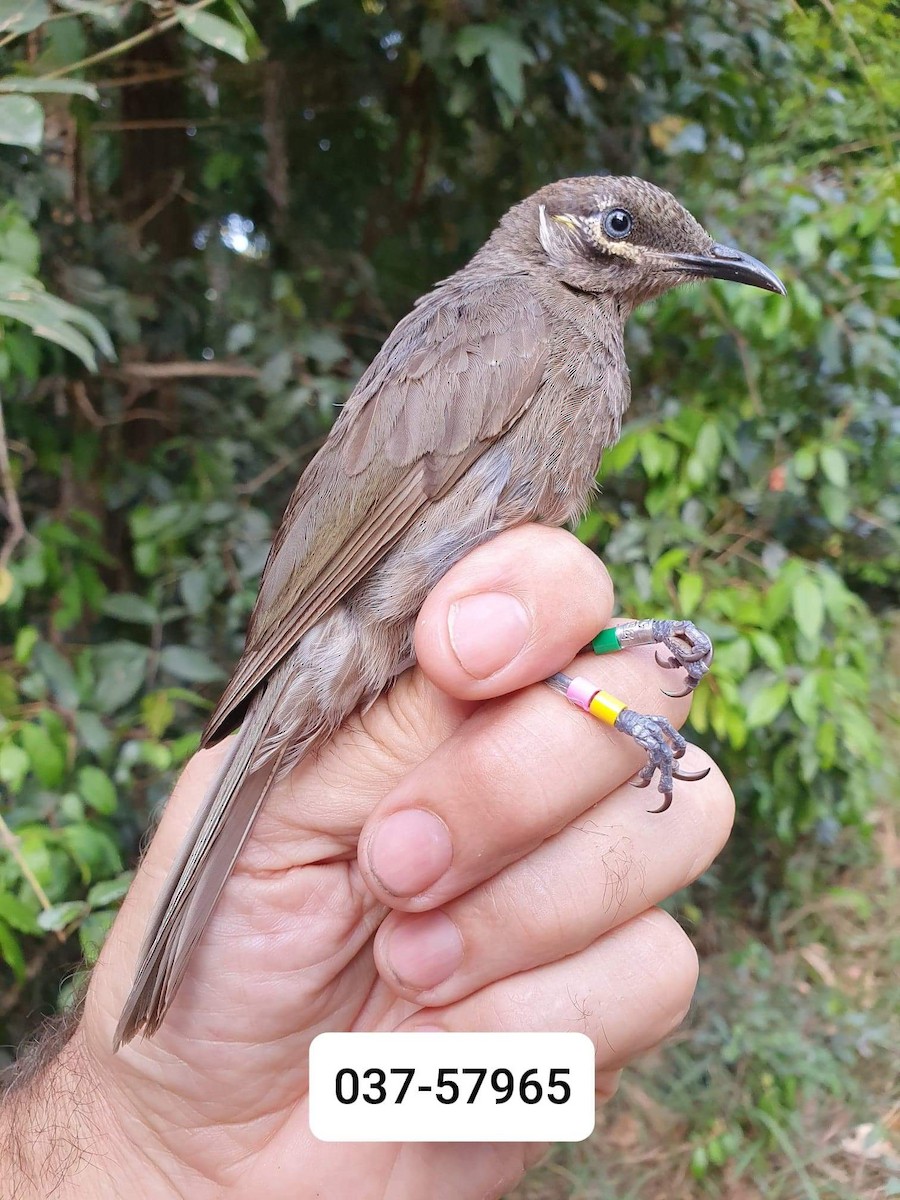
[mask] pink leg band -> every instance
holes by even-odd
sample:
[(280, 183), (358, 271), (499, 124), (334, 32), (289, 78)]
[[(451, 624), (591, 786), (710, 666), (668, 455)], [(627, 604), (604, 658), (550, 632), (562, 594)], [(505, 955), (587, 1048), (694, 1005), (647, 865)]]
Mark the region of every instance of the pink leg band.
[(599, 690), (597, 686), (583, 677), (576, 677), (571, 680), (566, 692), (566, 698), (571, 702), (586, 711), (590, 711), (590, 703)]

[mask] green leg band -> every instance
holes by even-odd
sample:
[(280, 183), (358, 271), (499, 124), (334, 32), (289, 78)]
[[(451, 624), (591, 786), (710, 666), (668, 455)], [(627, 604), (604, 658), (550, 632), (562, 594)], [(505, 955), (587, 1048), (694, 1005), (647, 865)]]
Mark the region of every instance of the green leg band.
[(611, 627), (601, 631), (593, 640), (591, 644), (595, 654), (601, 655), (620, 651), (622, 648), (618, 638), (618, 634), (617, 627)]

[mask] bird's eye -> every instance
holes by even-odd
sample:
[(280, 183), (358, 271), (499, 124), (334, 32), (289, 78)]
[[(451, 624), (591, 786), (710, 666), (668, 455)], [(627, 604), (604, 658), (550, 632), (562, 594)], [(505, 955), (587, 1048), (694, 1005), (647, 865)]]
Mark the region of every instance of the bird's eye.
[(603, 229), (608, 236), (615, 239), (622, 239), (628, 237), (633, 228), (633, 218), (627, 210), (620, 208), (608, 210), (603, 219)]

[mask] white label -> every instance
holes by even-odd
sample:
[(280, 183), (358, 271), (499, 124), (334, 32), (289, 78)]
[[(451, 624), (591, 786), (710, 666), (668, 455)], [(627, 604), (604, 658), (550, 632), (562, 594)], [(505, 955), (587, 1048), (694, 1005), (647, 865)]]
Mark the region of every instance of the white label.
[(322, 1033), (311, 1043), (309, 1057), (309, 1108), (311, 1133), (327, 1142), (495, 1142), (580, 1141), (590, 1136), (595, 1126), (595, 1049), (591, 1039), (581, 1033)]

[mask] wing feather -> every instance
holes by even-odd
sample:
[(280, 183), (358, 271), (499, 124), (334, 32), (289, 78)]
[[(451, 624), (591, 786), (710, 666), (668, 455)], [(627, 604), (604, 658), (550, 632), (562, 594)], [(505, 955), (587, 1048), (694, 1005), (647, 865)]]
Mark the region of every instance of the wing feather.
[(299, 639), (348, 594), (409, 527), (431, 498), (444, 494), (486, 448), (521, 415), (542, 383), (548, 345), (543, 311), (522, 276), (510, 276), (461, 286), (444, 285), (426, 298), (397, 326), (345, 405), (327, 441), (298, 483), (270, 551), (242, 656), (205, 730), (204, 745), (218, 739), (239, 723), (250, 696)]

